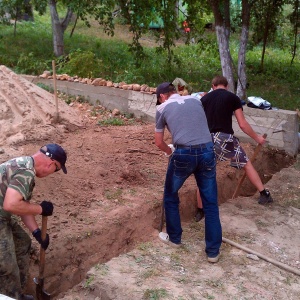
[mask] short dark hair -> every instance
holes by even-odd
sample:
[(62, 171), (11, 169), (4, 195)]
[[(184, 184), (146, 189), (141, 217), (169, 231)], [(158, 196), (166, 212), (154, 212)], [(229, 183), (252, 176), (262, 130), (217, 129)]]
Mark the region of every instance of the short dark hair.
[(215, 76), (212, 81), (212, 85), (216, 86), (220, 85), (224, 85), (226, 87), (228, 86), (228, 82), (226, 78), (226, 77), (219, 75), (217, 76)]

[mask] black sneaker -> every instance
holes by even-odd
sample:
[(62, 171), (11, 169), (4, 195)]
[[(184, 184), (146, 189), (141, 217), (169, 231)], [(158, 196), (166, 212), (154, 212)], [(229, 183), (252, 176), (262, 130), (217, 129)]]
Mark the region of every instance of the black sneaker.
[(272, 203), (273, 201), (273, 200), (269, 191), (267, 190), (265, 190), (264, 193), (260, 194), (260, 199), (259, 197), (258, 203), (263, 205), (265, 204)]
[(203, 219), (205, 215), (204, 216), (204, 212), (202, 208), (198, 208), (195, 216), (195, 221), (198, 222)]

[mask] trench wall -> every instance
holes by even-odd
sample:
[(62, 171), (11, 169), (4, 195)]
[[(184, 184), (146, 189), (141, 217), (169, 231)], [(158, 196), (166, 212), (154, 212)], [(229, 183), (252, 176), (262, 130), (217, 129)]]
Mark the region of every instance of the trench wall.
[[(108, 109), (118, 109), (124, 113), (134, 113), (134, 115), (148, 121), (154, 121), (156, 109), (156, 96), (153, 94), (121, 89), (112, 87), (87, 85), (82, 83), (57, 80), (56, 85), (58, 90), (65, 93), (76, 96), (81, 95), (92, 104), (100, 104)], [(284, 150), (288, 155), (295, 156), (299, 151), (300, 146), (299, 127), (299, 118), (296, 111), (280, 110), (263, 110), (251, 108), (244, 106), (244, 113), (247, 120), (255, 132), (262, 134), (266, 133), (269, 146), (280, 150)], [(254, 141), (241, 131), (234, 116), (233, 117), (233, 126), (236, 136), (245, 142), (255, 143)], [(53, 80), (24, 75), (23, 77), (36, 84), (41, 83), (53, 88)]]

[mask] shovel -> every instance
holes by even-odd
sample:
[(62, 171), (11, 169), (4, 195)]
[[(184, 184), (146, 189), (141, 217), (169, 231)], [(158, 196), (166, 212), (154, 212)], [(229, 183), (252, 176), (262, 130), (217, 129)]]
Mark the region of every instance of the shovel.
[[(40, 258), (39, 271), (39, 275), (38, 277), (33, 279), (36, 285), (36, 296), (38, 300), (50, 300), (50, 294), (45, 291), (43, 287), (44, 287), (44, 277), (45, 257), (45, 251), (41, 246), (40, 248)], [(42, 223), (41, 236), (43, 240), (46, 238), (47, 226), (47, 216), (42, 216)]]
[[(246, 174), (244, 170), (244, 173), (242, 177), (240, 178), (237, 186), (232, 197), (232, 199), (236, 198), (238, 196), (240, 188), (243, 182), (246, 177)], [(256, 157), (260, 151), (262, 147), (262, 145), (260, 144), (258, 144), (255, 149), (253, 155), (250, 160), (251, 160), (252, 164), (255, 161)], [(263, 137), (266, 138), (267, 136), (266, 132), (264, 135), (263, 133)]]

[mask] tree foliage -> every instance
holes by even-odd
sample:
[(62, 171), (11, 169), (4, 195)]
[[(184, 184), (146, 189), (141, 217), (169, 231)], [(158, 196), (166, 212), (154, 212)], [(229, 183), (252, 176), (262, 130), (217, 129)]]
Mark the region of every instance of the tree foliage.
[[(151, 22), (163, 24), (162, 29), (156, 32), (157, 40), (157, 52), (167, 52), (167, 65), (174, 63), (180, 63), (180, 58), (174, 55), (175, 42), (180, 37), (186, 37), (186, 43), (193, 41), (204, 44), (200, 46), (205, 47), (205, 40), (203, 36), (204, 24), (211, 21), (211, 13), (213, 13), (223, 75), (229, 79), (230, 90), (234, 92), (235, 87), (237, 87), (237, 93), (241, 98), (245, 98), (246, 76), (246, 50), (248, 41), (249, 31), (254, 32), (254, 39), (256, 43), (263, 43), (263, 48), (261, 62), (261, 69), (263, 70), (264, 55), (267, 43), (272, 40), (277, 28), (281, 21), (283, 4), (291, 4), (294, 8), (289, 18), (293, 26), (294, 42), (291, 52), (295, 56), (297, 47), (299, 20), (299, 0), (243, 0), (239, 1), (225, 0), (143, 0), (50, 0), (31, 0), (30, 2), (39, 13), (44, 14), (50, 6), (53, 36), (53, 51), (56, 56), (64, 55), (64, 33), (74, 14), (76, 20), (71, 33), (73, 33), (78, 19), (84, 21), (86, 25), (90, 26), (89, 20), (92, 18), (98, 21), (108, 35), (114, 35), (114, 17), (116, 11), (125, 20), (133, 37), (128, 47), (134, 54), (137, 66), (141, 65), (146, 55), (140, 43), (140, 39), (147, 31)], [(12, 16), (17, 16), (17, 12), (30, 0), (1, 0), (0, 5), (0, 15), (4, 16), (5, 11), (11, 12)], [(231, 33), (240, 34), (240, 44), (237, 65), (235, 66), (230, 51), (229, 44)], [(183, 15), (191, 31), (184, 33), (182, 29), (182, 23), (183, 19), (179, 17), (179, 9), (185, 8)]]
[(30, 1), (31, 0), (1, 0), (0, 3), (0, 22), (6, 24), (10, 24), (10, 20), (14, 20), (14, 35), (16, 35), (16, 32), (17, 20), (23, 19), (26, 20), (33, 20), (33, 16), (32, 7)]

